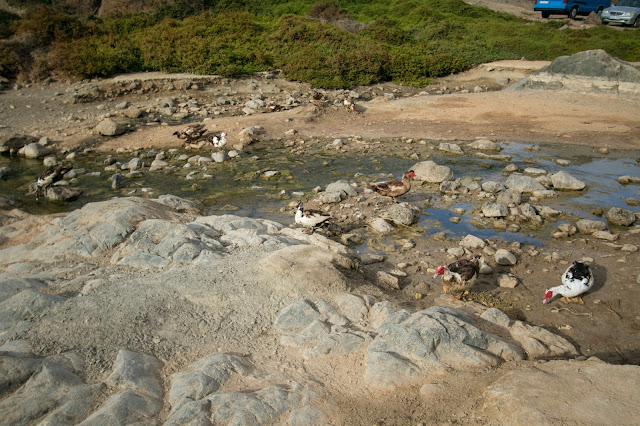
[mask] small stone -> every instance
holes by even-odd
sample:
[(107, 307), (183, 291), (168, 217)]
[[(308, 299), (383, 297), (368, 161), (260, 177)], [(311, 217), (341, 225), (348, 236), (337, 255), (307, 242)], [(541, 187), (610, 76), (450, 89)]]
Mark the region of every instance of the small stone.
[(455, 247), (447, 249), (447, 253), (455, 258), (458, 258), (464, 255), (465, 254), (465, 250), (463, 248), (459, 247)]
[(97, 125), (95, 129), (99, 134), (106, 136), (117, 136), (123, 134), (126, 130), (126, 123), (122, 122), (117, 122), (109, 118), (106, 118)]
[(485, 247), (486, 243), (481, 239), (470, 234), (469, 234), (460, 241), (459, 245), (464, 248), (471, 249), (469, 250), (481, 249)]
[(581, 234), (592, 234), (597, 231), (603, 231), (607, 229), (606, 222), (583, 219), (576, 221), (576, 225)]
[(479, 273), (483, 275), (490, 275), (493, 273), (493, 269), (490, 265), (486, 264), (482, 264), (479, 269)]
[(385, 219), (381, 218), (376, 218), (369, 221), (368, 224), (373, 230), (379, 233), (384, 234), (393, 232), (394, 229), (392, 225), (388, 223)]
[(581, 190), (585, 188), (586, 184), (583, 182), (575, 178), (568, 173), (563, 171), (560, 171), (551, 176), (552, 183), (555, 189), (566, 190)]
[(498, 282), (499, 286), (503, 288), (515, 288), (518, 284), (518, 279), (515, 275), (511, 274), (504, 274), (499, 277)]
[(37, 143), (32, 143), (23, 147), (20, 151), (26, 158), (30, 158), (32, 159), (37, 158), (41, 158), (48, 154), (49, 150), (41, 144)]
[(392, 287), (390, 288), (400, 289), (399, 281), (398, 277), (395, 276), (383, 271), (378, 271), (377, 276), (378, 282), (387, 286)]
[(382, 262), (385, 260), (385, 256), (377, 254), (370, 253), (366, 253), (359, 256), (360, 262), (364, 265), (368, 265)]
[(610, 231), (606, 230), (604, 231), (597, 231), (592, 234), (593, 237), (596, 238), (605, 240), (610, 241), (614, 241), (618, 239), (619, 235), (617, 234), (612, 234)]
[(517, 259), (515, 255), (509, 251), (505, 249), (498, 249), (495, 254), (495, 260), (497, 264), (504, 266), (512, 266), (517, 263)]
[(509, 211), (507, 206), (503, 204), (493, 203), (488, 203), (482, 208), (482, 212), (485, 217), (505, 217), (509, 215)]
[(440, 388), (439, 384), (429, 383), (425, 384), (421, 387), (419, 392), (421, 397), (425, 398), (426, 400), (431, 401), (435, 395), (439, 392)]
[(565, 233), (570, 236), (573, 235), (577, 232), (577, 228), (571, 224), (565, 223), (566, 224), (561, 224), (558, 226), (558, 230)]
[(520, 232), (521, 228), (519, 225), (515, 224), (509, 224), (507, 227), (507, 231), (514, 233), (516, 233)]

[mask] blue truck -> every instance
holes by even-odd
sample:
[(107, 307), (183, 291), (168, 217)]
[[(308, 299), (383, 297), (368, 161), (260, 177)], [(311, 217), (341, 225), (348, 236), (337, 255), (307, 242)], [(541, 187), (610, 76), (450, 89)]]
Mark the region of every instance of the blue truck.
[(549, 18), (550, 14), (559, 15), (565, 15), (572, 19), (576, 19), (577, 15), (587, 15), (591, 12), (597, 12), (599, 15), (603, 10), (611, 5), (611, 0), (535, 0), (534, 11), (540, 11), (543, 18)]

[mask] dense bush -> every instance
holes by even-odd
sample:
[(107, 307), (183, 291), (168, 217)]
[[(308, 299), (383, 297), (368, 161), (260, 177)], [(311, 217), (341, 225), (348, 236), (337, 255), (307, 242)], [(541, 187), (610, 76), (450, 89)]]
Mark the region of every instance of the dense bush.
[(462, 71), (468, 69), (469, 65), (465, 60), (460, 57), (444, 53), (435, 54), (426, 50), (410, 50), (406, 49), (396, 53), (392, 58), (388, 68), (388, 74), (393, 81), (419, 87), (424, 86), (429, 84), (429, 77), (439, 77)]
[[(640, 61), (640, 31), (615, 29), (602, 26), (588, 29), (559, 30), (561, 22), (534, 23), (455, 0), (326, 0), (322, 2), (307, 0), (156, 0), (156, 8), (144, 13), (115, 15), (107, 17), (85, 17), (64, 13), (62, 9), (42, 5), (64, 3), (52, 0), (11, 0), (41, 5), (32, 7), (21, 19), (0, 13), (0, 36), (12, 38), (0, 46), (0, 73), (10, 76), (20, 73), (40, 76), (50, 71), (62, 71), (82, 78), (145, 70), (178, 71), (236, 76), (274, 68), (282, 69), (287, 77), (325, 88), (344, 88), (392, 80), (399, 83), (419, 86), (427, 84), (430, 78), (464, 70), (476, 64), (503, 59), (549, 60), (583, 50), (601, 48), (610, 54), (629, 61)], [(123, 5), (130, 4), (129, 0), (120, 0)]]
[(17, 15), (0, 9), (0, 39), (7, 38), (13, 34), (12, 24), (21, 18)]
[(40, 47), (48, 45), (54, 41), (61, 42), (68, 42), (76, 38), (82, 37), (86, 31), (85, 27), (78, 18), (62, 13), (52, 8), (45, 6), (38, 6), (28, 11), (23, 18), (15, 23), (15, 33), (18, 34), (29, 32), (35, 35)]
[(0, 42), (0, 76), (7, 78), (13, 78), (17, 76), (20, 70), (19, 63), (20, 63), (14, 48), (8, 43)]
[(55, 46), (55, 56), (60, 62), (58, 66), (61, 70), (79, 78), (90, 77), (108, 77), (118, 73), (143, 71), (142, 63), (139, 50), (124, 38), (113, 39), (108, 36), (103, 37), (75, 40), (69, 43), (60, 43)]

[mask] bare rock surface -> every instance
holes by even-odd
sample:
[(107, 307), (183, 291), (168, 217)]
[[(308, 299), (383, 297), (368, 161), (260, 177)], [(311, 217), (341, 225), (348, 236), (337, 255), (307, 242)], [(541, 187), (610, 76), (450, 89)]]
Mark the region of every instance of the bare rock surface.
[(392, 389), (432, 377), (450, 369), (466, 371), (495, 367), (506, 361), (552, 357), (575, 356), (578, 352), (569, 341), (540, 328), (527, 325), (519, 321), (512, 322), (498, 309), (482, 318), (505, 329), (500, 336), (511, 335), (508, 340), (482, 329), (485, 321), (479, 322), (463, 312), (454, 308), (437, 306), (416, 312), (399, 309), (388, 301), (371, 304), (374, 300), (369, 296), (339, 295), (334, 304), (300, 300), (282, 310), (275, 322), (282, 334), (281, 344), (299, 348), (305, 359), (349, 354), (356, 351), (366, 350), (366, 362), (363, 374), (364, 382), (376, 388)]
[[(228, 215), (199, 215), (199, 204), (168, 195), (156, 199), (128, 198), (90, 204), (69, 214), (40, 217), (16, 215), (2, 233), (13, 242), (0, 249), (0, 336), (0, 423), (84, 424), (165, 423), (285, 424), (338, 423), (350, 409), (342, 404), (344, 387), (358, 395), (379, 395), (366, 407), (375, 408), (390, 390), (401, 393), (433, 381), (432, 395), (440, 395), (442, 378), (465, 388), (464, 374), (485, 374), (488, 387), (500, 370), (515, 371), (536, 359), (576, 358), (580, 353), (574, 344), (553, 331), (511, 318), (500, 310), (479, 308), (460, 302), (461, 306), (408, 306), (405, 296), (389, 299), (394, 293), (400, 296), (414, 266), (413, 260), (389, 265), (381, 255), (363, 272), (359, 259), (349, 248), (317, 232), (312, 234), (268, 220)], [(469, 235), (460, 242), (459, 257), (470, 251), (502, 254), (492, 241)], [(381, 284), (380, 275), (395, 279), (396, 285)], [(518, 253), (517, 269), (523, 252), (514, 246)], [(480, 392), (470, 396), (480, 402)], [(411, 240), (402, 247), (413, 247)]]
[[(605, 424), (634, 424), (637, 419), (637, 407), (640, 402), (640, 398), (636, 392), (629, 393), (626, 391), (640, 380), (640, 367), (632, 365), (610, 365), (593, 358), (586, 361), (552, 361), (525, 367), (505, 374), (485, 391), (481, 413), (486, 416), (488, 421), (503, 424), (523, 425), (530, 424), (573, 424), (594, 425)], [(506, 409), (506, 407), (518, 407), (518, 409)]]

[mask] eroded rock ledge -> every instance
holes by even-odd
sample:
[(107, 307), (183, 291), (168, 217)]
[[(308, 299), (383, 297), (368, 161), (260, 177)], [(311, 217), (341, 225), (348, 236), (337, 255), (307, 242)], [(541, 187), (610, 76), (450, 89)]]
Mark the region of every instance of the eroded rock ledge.
[[(434, 306), (414, 311), (362, 290), (376, 288), (363, 277), (356, 287), (348, 274), (358, 270), (359, 259), (344, 246), (317, 234), (310, 235), (271, 221), (233, 216), (199, 216), (197, 205), (170, 195), (157, 199), (125, 198), (90, 204), (65, 216), (33, 217), (15, 212), (2, 228), (3, 247), (0, 256), (0, 340), (0, 423), (7, 424), (248, 424), (323, 424), (340, 422), (342, 414), (329, 411), (323, 397), (343, 390), (330, 388), (342, 379), (329, 369), (322, 384), (303, 368), (358, 356), (365, 361), (347, 374), (373, 392), (411, 392), (440, 375), (461, 372), (484, 372), (510, 364), (509, 373), (488, 387), (479, 404), (486, 419), (518, 422), (534, 414), (539, 421), (580, 419), (579, 394), (563, 391), (584, 382), (564, 382), (578, 368), (586, 372), (590, 399), (604, 401), (613, 392), (606, 409), (588, 413), (593, 422), (606, 421), (612, 411), (622, 425), (633, 414), (629, 410), (640, 402), (635, 394), (618, 395), (606, 378), (612, 375), (631, 382), (640, 380), (640, 368), (574, 360), (581, 354), (571, 342), (547, 330), (509, 318), (497, 308), (472, 312), (448, 306)], [(549, 388), (563, 395), (562, 415), (552, 415), (546, 405), (528, 404), (530, 391), (546, 394)], [(503, 404), (518, 405), (518, 410), (501, 411)], [(558, 360), (533, 366), (534, 361), (548, 359)], [(527, 383), (513, 390), (512, 383)], [(288, 364), (304, 366), (291, 370)]]

